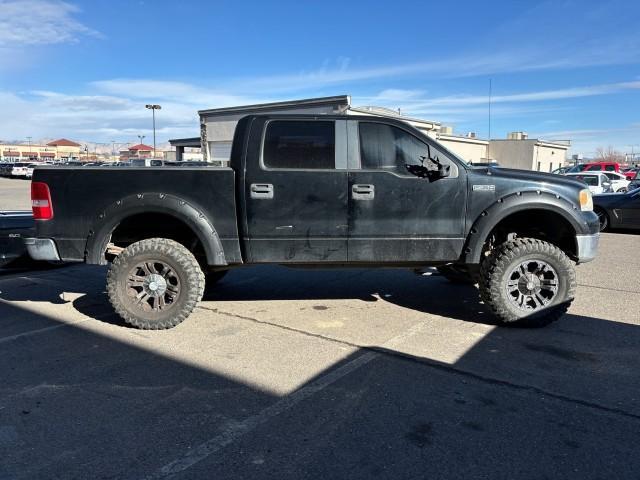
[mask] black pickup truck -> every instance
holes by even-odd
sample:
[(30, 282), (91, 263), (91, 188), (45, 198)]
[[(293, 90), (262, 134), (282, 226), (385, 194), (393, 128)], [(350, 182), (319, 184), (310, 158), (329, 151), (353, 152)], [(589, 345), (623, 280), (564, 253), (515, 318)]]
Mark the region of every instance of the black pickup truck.
[(201, 298), (206, 282), (217, 282), (229, 269), (248, 264), (280, 264), (292, 266), (424, 267), (436, 265), (447, 278), (478, 283), (482, 300), (501, 322), (543, 325), (563, 315), (575, 295), (576, 281), (573, 263), (593, 260), (599, 240), (599, 222), (592, 210), (592, 195), (583, 183), (555, 175), (505, 169), (473, 168), (420, 131), (399, 120), (366, 116), (248, 115), (237, 124), (229, 167), (91, 168), (47, 167), (35, 169), (31, 193), (37, 234), (26, 241), (30, 254), (37, 259), (111, 265), (107, 277), (107, 291), (113, 306), (126, 322), (143, 329), (171, 328), (186, 319)]

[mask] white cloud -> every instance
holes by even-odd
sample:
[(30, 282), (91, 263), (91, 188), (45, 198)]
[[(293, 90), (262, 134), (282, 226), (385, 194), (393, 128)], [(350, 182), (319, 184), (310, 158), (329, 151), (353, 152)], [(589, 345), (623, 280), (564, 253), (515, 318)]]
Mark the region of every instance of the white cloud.
[(0, 0), (0, 47), (13, 49), (28, 46), (76, 42), (82, 36), (102, 36), (98, 32), (84, 25), (73, 17), (80, 11), (77, 7), (71, 4), (54, 0)]
[[(487, 105), (489, 101), (488, 95), (469, 95), (463, 94), (442, 96), (430, 98), (414, 90), (404, 91), (395, 89), (393, 90), (386, 90), (373, 97), (362, 97), (359, 101), (370, 102), (376, 102), (392, 108), (400, 108), (407, 113), (457, 111), (470, 107)], [(640, 89), (640, 81), (624, 82), (576, 87), (561, 89), (500, 95), (495, 95), (491, 97), (492, 104), (510, 103), (514, 104), (534, 102), (541, 102), (621, 93), (627, 91)], [(394, 92), (391, 96), (384, 92)]]
[(37, 138), (65, 137), (84, 142), (108, 142), (113, 139), (120, 141), (132, 141), (140, 134), (151, 138), (152, 132), (151, 114), (144, 106), (151, 101), (161, 104), (162, 109), (156, 113), (156, 133), (159, 140), (199, 135), (199, 119), (196, 111), (204, 108), (256, 103), (272, 99), (244, 97), (181, 82), (169, 82), (141, 79), (134, 80), (114, 79), (88, 84), (89, 94), (67, 94), (46, 90), (38, 90), (21, 93), (0, 91), (0, 103), (3, 113), (0, 117), (0, 131), (4, 140), (19, 140), (29, 136)]

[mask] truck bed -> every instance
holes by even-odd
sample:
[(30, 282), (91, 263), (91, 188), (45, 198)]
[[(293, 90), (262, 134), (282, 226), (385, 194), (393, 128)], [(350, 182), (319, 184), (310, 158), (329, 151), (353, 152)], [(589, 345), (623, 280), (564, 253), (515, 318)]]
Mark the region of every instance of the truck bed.
[(92, 252), (91, 239), (109, 226), (103, 224), (104, 219), (125, 218), (137, 212), (156, 210), (163, 213), (166, 204), (166, 213), (170, 212), (169, 205), (178, 205), (178, 209), (195, 209), (202, 221), (206, 221), (215, 226), (215, 233), (223, 245), (227, 263), (241, 263), (241, 257), (236, 216), (235, 173), (231, 168), (211, 167), (76, 167), (54, 166), (37, 168), (32, 181), (46, 183), (50, 188), (54, 219), (38, 222), (38, 235), (55, 239), (61, 259), (65, 261), (89, 261), (96, 264), (95, 258), (104, 252)]

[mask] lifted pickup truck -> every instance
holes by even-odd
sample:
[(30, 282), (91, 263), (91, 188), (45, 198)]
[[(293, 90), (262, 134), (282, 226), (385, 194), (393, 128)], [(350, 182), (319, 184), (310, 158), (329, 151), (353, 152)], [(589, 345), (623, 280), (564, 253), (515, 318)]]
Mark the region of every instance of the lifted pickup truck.
[(37, 259), (111, 265), (107, 277), (107, 290), (112, 305), (126, 322), (143, 329), (171, 328), (186, 319), (203, 295), (206, 271), (210, 284), (220, 279), (228, 269), (249, 264), (280, 264), (294, 266), (438, 267), (447, 278), (478, 283), (482, 301), (502, 323), (517, 322), (540, 326), (559, 318), (571, 303), (577, 286), (573, 263), (593, 260), (599, 240), (599, 222), (592, 210), (592, 196), (584, 184), (566, 177), (517, 170), (470, 167), (431, 138), (400, 120), (364, 116), (248, 115), (237, 124), (229, 168), (206, 167), (104, 168), (43, 167), (35, 170), (31, 193), (37, 235), (26, 241), (30, 254)]

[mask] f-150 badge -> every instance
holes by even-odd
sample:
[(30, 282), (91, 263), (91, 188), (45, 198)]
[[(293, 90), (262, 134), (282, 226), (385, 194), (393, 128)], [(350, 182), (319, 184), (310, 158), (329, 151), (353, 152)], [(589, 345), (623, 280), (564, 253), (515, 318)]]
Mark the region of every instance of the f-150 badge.
[(484, 185), (473, 185), (473, 191), (495, 191), (495, 185), (491, 184), (492, 185), (486, 184), (482, 184)]

